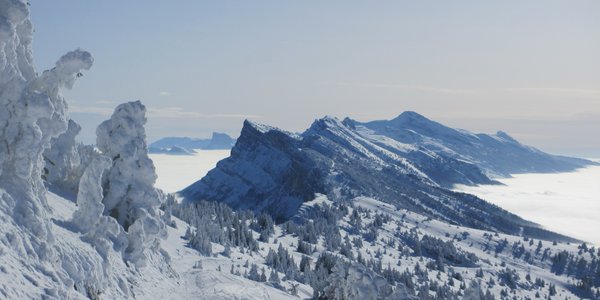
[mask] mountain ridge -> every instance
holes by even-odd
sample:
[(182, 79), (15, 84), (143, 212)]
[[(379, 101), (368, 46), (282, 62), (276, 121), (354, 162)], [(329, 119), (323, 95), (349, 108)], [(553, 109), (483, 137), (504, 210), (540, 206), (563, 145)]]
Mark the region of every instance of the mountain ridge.
[(499, 131), (493, 135), (481, 133), (474, 133), (464, 130), (460, 130), (448, 127), (440, 123), (431, 120), (415, 112), (405, 112), (391, 120), (380, 120), (361, 123), (354, 120), (356, 126), (363, 126), (372, 130), (377, 134), (387, 136), (398, 141), (409, 143), (416, 143), (436, 153), (443, 153), (462, 160), (470, 161), (476, 164), (490, 176), (507, 177), (511, 174), (532, 172), (537, 173), (571, 171), (587, 165), (595, 165), (592, 161), (581, 159), (548, 154), (536, 148), (522, 144), (505, 132)]
[[(476, 164), (459, 156), (430, 147), (426, 144), (404, 143), (387, 135), (377, 134), (366, 125), (347, 119), (341, 120), (328, 116), (314, 121), (307, 130), (300, 134), (291, 133), (272, 127), (245, 121), (241, 134), (234, 147), (229, 158), (223, 160), (203, 178), (180, 192), (186, 201), (205, 200), (223, 202), (237, 209), (247, 209), (271, 214), (278, 221), (287, 220), (295, 214), (302, 203), (312, 200), (315, 193), (324, 194), (334, 201), (347, 201), (362, 196), (372, 197), (395, 206), (400, 209), (406, 209), (454, 224), (515, 234), (524, 231), (536, 235), (547, 235), (562, 239), (571, 239), (548, 231), (534, 233), (540, 227), (471, 195), (452, 192), (447, 189), (454, 184), (491, 184), (496, 183)], [(395, 121), (415, 120), (422, 122), (428, 120), (415, 113), (410, 113)], [(466, 135), (458, 131), (437, 126), (449, 134)]]

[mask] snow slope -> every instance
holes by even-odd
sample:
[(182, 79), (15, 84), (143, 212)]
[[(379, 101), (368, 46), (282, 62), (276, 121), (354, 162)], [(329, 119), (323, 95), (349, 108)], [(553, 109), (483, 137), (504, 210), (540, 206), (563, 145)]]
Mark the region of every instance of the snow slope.
[[(120, 257), (111, 254), (110, 261), (112, 276), (120, 277), (131, 291), (131, 296), (126, 296), (111, 289), (99, 290), (102, 299), (118, 299), (134, 297), (140, 299), (292, 299), (290, 295), (266, 285), (255, 282), (242, 277), (229, 274), (228, 271), (233, 259), (222, 257), (211, 258), (200, 256), (197, 251), (187, 247), (187, 241), (182, 240), (187, 224), (175, 218), (178, 228), (168, 227), (168, 238), (162, 243), (165, 251), (171, 258), (171, 265), (150, 266), (140, 269), (125, 265)], [(56, 271), (34, 263), (32, 267), (24, 268), (21, 262), (6, 252), (1, 252), (0, 257), (3, 263), (0, 269), (0, 298), (38, 298), (46, 296), (52, 296), (55, 284), (52, 273)], [(50, 216), (53, 220), (52, 229), (55, 234), (62, 255), (79, 255), (83, 252), (100, 260), (99, 254), (89, 244), (83, 241), (81, 235), (69, 228), (69, 221), (76, 208), (74, 202), (49, 192), (48, 201), (53, 210)], [(74, 290), (65, 295), (63, 299), (86, 299)], [(203, 269), (196, 267), (200, 261)], [(222, 266), (222, 271), (217, 270), (218, 265)]]
[[(323, 195), (318, 195), (314, 200), (305, 202), (293, 222), (297, 224), (311, 224), (323, 222), (318, 217), (324, 206), (330, 213), (325, 214), (326, 218), (331, 218), (332, 209), (343, 213), (337, 224), (336, 231), (330, 236), (319, 235), (315, 243), (309, 241), (310, 249), (299, 251), (299, 242), (307, 243), (300, 234), (290, 233), (286, 224), (276, 227), (268, 242), (259, 242), (259, 251), (254, 255), (242, 254), (235, 247), (230, 255), (233, 259), (240, 258), (235, 270), (248, 270), (241, 265), (244, 260), (261, 265), (267, 260), (269, 250), (281, 247), (290, 253), (296, 263), (308, 257), (313, 267), (323, 253), (331, 254), (343, 261), (359, 261), (369, 269), (384, 273), (408, 274), (407, 283), (412, 294), (416, 293), (429, 300), (423, 293), (427, 292), (434, 296), (441, 286), (457, 294), (465, 296), (473, 291), (468, 287), (474, 284), (484, 292), (488, 292), (499, 300), (503, 294), (523, 299), (541, 297), (546, 298), (551, 295), (552, 286), (556, 286), (557, 299), (578, 298), (574, 293), (576, 281), (565, 274), (558, 275), (551, 271), (555, 255), (562, 251), (566, 251), (578, 259), (597, 261), (596, 249), (582, 251), (581, 245), (549, 242), (448, 224), (368, 197), (356, 197), (350, 206), (340, 206)], [(225, 280), (220, 272), (201, 277), (212, 282)], [(345, 251), (331, 247), (331, 242), (338, 233)], [(306, 296), (311, 295), (311, 288), (302, 286), (299, 290)], [(207, 264), (219, 259), (207, 258), (201, 260), (205, 271)], [(375, 228), (376, 238), (367, 240), (366, 235)], [(213, 253), (220, 253), (222, 248), (213, 244)], [(355, 213), (362, 224), (357, 227), (353, 217)], [(326, 282), (335, 282), (335, 276), (330, 275)], [(221, 259), (221, 265), (229, 266), (226, 260)], [(366, 299), (376, 299), (370, 293)], [(477, 295), (469, 299), (482, 299)], [(217, 264), (211, 264), (212, 268), (218, 268)], [(433, 246), (425, 240), (434, 241)], [(435, 251), (443, 253), (441, 257)], [(506, 274), (512, 274), (509, 280)], [(372, 283), (366, 280), (366, 286)], [(438, 267), (441, 260), (443, 267)]]
[[(452, 242), (457, 249), (475, 254), (478, 259), (478, 264), (483, 271), (483, 277), (477, 277), (475, 272), (478, 268), (454, 266), (454, 270), (461, 273), (464, 279), (481, 280), (482, 288), (488, 287), (497, 298), (505, 286), (485, 284), (490, 278), (494, 278), (507, 266), (514, 268), (522, 280), (529, 274), (532, 279), (541, 278), (560, 287), (566, 287), (570, 281), (566, 276), (557, 276), (549, 271), (546, 263), (540, 260), (541, 252), (535, 252), (537, 241), (527, 246), (522, 237), (493, 233), (452, 225), (425, 217), (405, 210), (398, 210), (387, 204), (368, 197), (359, 197), (354, 200), (356, 207), (361, 207), (390, 216), (394, 221), (384, 227), (380, 233), (383, 240), (397, 236), (394, 232), (416, 230), (420, 236), (425, 234)], [(386, 249), (386, 253), (383, 257), (382, 265), (398, 266), (400, 270), (413, 268), (424, 261), (409, 257), (398, 260), (402, 255), (389, 247), (385, 247), (384, 243), (377, 242), (367, 247), (364, 255), (368, 256), (379, 249)], [(533, 263), (526, 263), (520, 258), (515, 258), (511, 251), (510, 246), (520, 242), (524, 245), (527, 252), (534, 253)], [(544, 295), (541, 288), (525, 284), (516, 293), (519, 298), (535, 298), (536, 291), (540, 291)], [(564, 250), (577, 252), (577, 245), (559, 244), (551, 247), (554, 253)], [(497, 245), (495, 241), (501, 241), (505, 239), (509, 242), (507, 247), (499, 252), (492, 249)], [(565, 288), (561, 290), (558, 298), (563, 300), (566, 296), (578, 298)], [(435, 281), (442, 282), (450, 278), (445, 276), (441, 278), (434, 276), (434, 272), (430, 272), (428, 276)], [(370, 222), (365, 217), (364, 222)], [(543, 242), (547, 247), (549, 242)]]
[(188, 225), (184, 222), (175, 218), (177, 228), (169, 227), (169, 237), (163, 244), (165, 249), (171, 258), (173, 268), (178, 274), (177, 281), (180, 285), (174, 293), (167, 291), (160, 297), (153, 296), (154, 299), (276, 299), (298, 299), (286, 293), (263, 284), (229, 273), (231, 266), (241, 264), (242, 258), (251, 259), (234, 251), (231, 259), (222, 256), (214, 257), (208, 257), (200, 256), (196, 250), (187, 247), (187, 241), (182, 238)]

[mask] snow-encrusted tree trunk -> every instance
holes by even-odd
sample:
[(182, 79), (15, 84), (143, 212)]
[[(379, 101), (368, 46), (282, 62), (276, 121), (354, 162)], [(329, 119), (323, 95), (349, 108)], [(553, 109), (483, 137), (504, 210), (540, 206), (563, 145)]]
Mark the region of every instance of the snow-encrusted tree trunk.
[(348, 265), (338, 260), (327, 280), (328, 284), (323, 291), (325, 298), (330, 299), (343, 300), (376, 299), (383, 299), (392, 294), (392, 289), (384, 278), (376, 274), (359, 263), (355, 263)]
[(82, 175), (79, 186), (79, 190), (77, 196), (77, 204), (78, 208), (73, 215), (73, 222), (81, 232), (86, 233), (90, 231), (96, 224), (98, 222), (104, 211), (104, 206), (102, 203), (103, 195), (103, 191), (101, 183), (104, 172), (110, 168), (111, 164), (110, 159), (104, 156), (98, 156), (91, 162)]
[(72, 120), (69, 120), (67, 130), (57, 137), (51, 139), (49, 147), (44, 151), (43, 155), (45, 162), (45, 166), (42, 174), (42, 178), (51, 184), (56, 186), (62, 190), (75, 194), (77, 191), (81, 175), (82, 168), (80, 168), (81, 162), (78, 150), (78, 145), (74, 137), (81, 131), (81, 126)]
[(110, 119), (102, 123), (97, 129), (97, 148), (112, 160), (112, 166), (103, 178), (104, 196), (104, 213), (113, 217), (128, 233), (129, 242), (125, 252), (126, 259), (140, 265), (144, 265), (145, 251), (149, 249), (159, 249), (159, 238), (165, 237), (166, 233), (165, 225), (160, 218), (158, 210), (162, 200), (154, 185), (157, 178), (154, 166), (148, 155), (144, 125), (146, 123), (145, 106), (139, 101), (123, 103), (117, 107)]
[(126, 234), (124, 230), (115, 219), (104, 215), (102, 179), (105, 172), (110, 169), (112, 162), (108, 157), (101, 155), (96, 155), (86, 168), (81, 177), (78, 189), (77, 200), (78, 209), (74, 212), (72, 221), (79, 231), (83, 232), (83, 238), (94, 246), (104, 260), (108, 260), (108, 252), (112, 248), (118, 251), (123, 250), (128, 243)]
[[(25, 1), (12, 0), (1, 0), (0, 5), (0, 187), (11, 197), (3, 196), (1, 207), (7, 214), (11, 214), (16, 224), (28, 229), (40, 244), (38, 248), (53, 240), (46, 211), (48, 207), (45, 197), (45, 188), (41, 179), (43, 164), (42, 154), (52, 138), (67, 130), (66, 103), (60, 92), (61, 87), (71, 88), (80, 71), (90, 68), (94, 60), (90, 53), (80, 50), (72, 51), (60, 58), (55, 67), (37, 76), (32, 63), (31, 44), (33, 28), (29, 18), (29, 10)], [(47, 251), (37, 251), (42, 254)]]

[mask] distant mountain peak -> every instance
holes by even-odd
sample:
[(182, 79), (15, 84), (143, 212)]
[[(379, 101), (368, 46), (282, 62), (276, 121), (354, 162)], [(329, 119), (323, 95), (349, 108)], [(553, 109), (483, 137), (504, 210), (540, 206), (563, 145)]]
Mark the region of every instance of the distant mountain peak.
[(316, 130), (323, 130), (329, 128), (336, 128), (345, 127), (344, 123), (342, 121), (335, 117), (331, 116), (325, 116), (325, 117), (318, 119), (315, 120), (307, 131)]
[(213, 132), (211, 136), (212, 141), (213, 140), (222, 138), (226, 138), (230, 139), (231, 137), (228, 135), (224, 133), (217, 132)]
[(391, 121), (398, 120), (402, 120), (409, 121), (413, 120), (430, 121), (429, 119), (418, 113), (414, 111), (405, 111), (403, 112)]
[(243, 124), (242, 131), (242, 132), (246, 129), (251, 129), (259, 132), (264, 133), (274, 130), (279, 130), (278, 128), (268, 125), (255, 122), (246, 119)]
[(342, 122), (345, 126), (354, 130), (355, 128), (356, 130), (356, 121), (348, 117), (345, 117), (342, 121)]
[(501, 138), (507, 141), (508, 141), (519, 144), (519, 142), (515, 139), (506, 133), (507, 132), (501, 131), (497, 131), (496, 136)]
[(412, 111), (405, 111), (399, 115), (395, 118), (386, 122), (389, 124), (395, 126), (405, 126), (423, 128), (433, 128), (437, 130), (450, 131), (455, 131), (455, 129), (446, 126), (442, 124), (432, 120), (416, 112)]
[(240, 135), (240, 139), (242, 139), (247, 131), (254, 132), (261, 134), (270, 134), (268, 133), (281, 134), (286, 135), (292, 138), (297, 139), (299, 138), (297, 134), (280, 129), (276, 127), (247, 120), (245, 120), (243, 124), (242, 130)]

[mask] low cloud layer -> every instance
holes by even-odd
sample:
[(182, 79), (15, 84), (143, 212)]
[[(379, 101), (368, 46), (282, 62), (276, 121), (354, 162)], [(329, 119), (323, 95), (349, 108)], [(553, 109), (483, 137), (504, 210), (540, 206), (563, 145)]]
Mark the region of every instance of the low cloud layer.
[(481, 186), (477, 187), (457, 186), (458, 190), (476, 195), (524, 218), (540, 224), (548, 229), (600, 245), (600, 235), (597, 230), (600, 226), (600, 187), (598, 183), (600, 179), (600, 167), (590, 167), (575, 172), (552, 174), (526, 174), (516, 175), (512, 178), (500, 180), (505, 186)]

